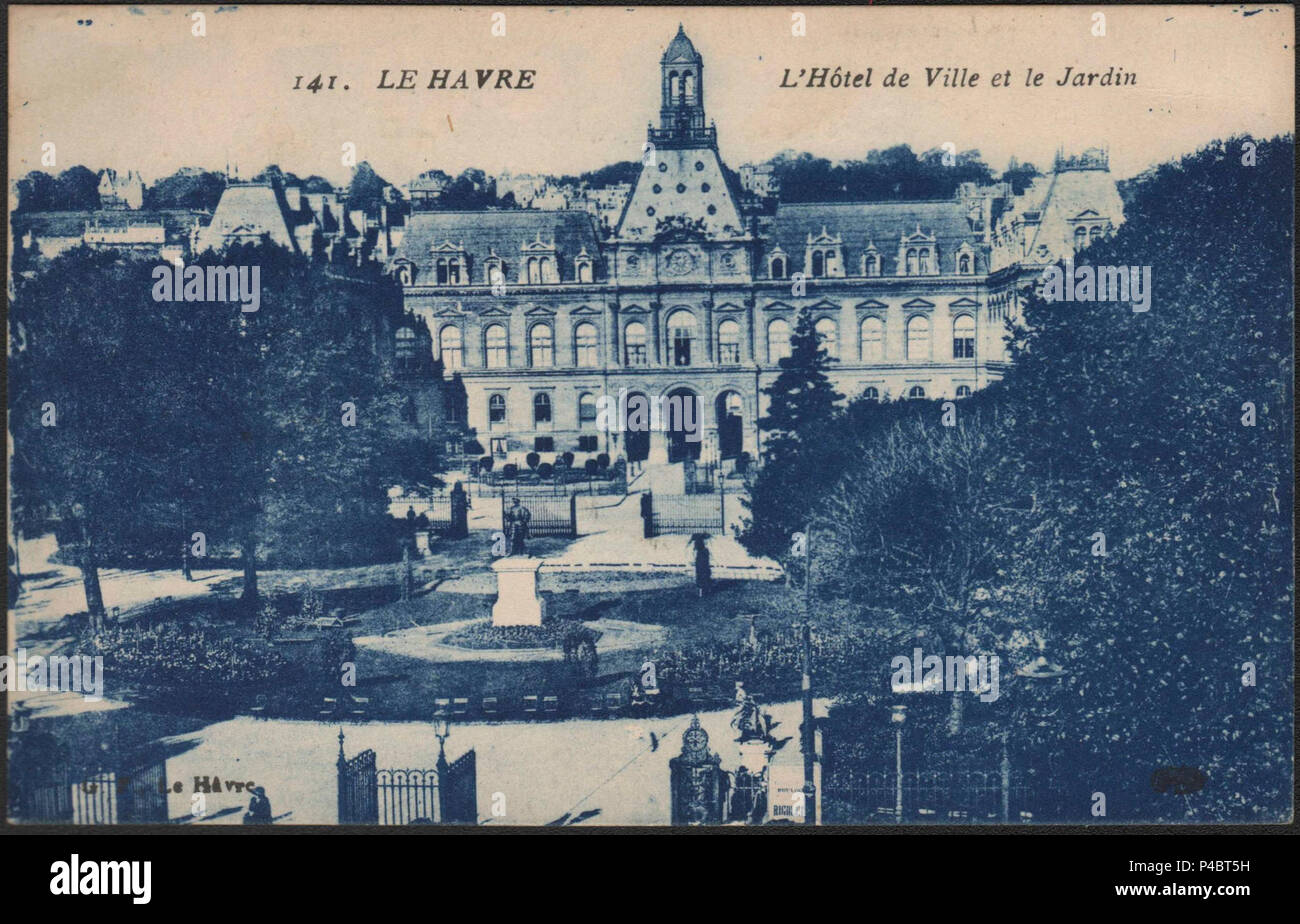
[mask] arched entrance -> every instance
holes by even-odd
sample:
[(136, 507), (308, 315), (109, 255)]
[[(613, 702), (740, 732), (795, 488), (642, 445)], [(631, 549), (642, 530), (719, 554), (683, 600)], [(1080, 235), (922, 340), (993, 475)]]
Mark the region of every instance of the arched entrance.
[(625, 441), (625, 453), (628, 462), (643, 462), (648, 458), (650, 446), (650, 404), (646, 394), (639, 392), (631, 392), (627, 396), (623, 411), (623, 433)]
[(728, 390), (719, 394), (715, 402), (715, 410), (718, 427), (718, 436), (719, 454), (722, 459), (733, 459), (738, 457), (743, 449), (743, 399), (739, 392)]
[(700, 458), (704, 424), (701, 416), (698, 396), (688, 388), (681, 387), (672, 390), (664, 396), (661, 411), (663, 425), (667, 431), (668, 462), (695, 461)]

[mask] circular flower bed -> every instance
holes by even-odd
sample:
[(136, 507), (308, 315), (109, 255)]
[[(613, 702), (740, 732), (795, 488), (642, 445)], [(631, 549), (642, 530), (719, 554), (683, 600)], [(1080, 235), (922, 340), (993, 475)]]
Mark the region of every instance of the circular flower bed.
[(602, 633), (579, 621), (560, 619), (546, 621), (542, 626), (493, 626), (489, 620), (473, 624), (448, 635), (442, 640), (443, 644), (473, 649), (506, 649), (561, 648), (570, 637), (579, 636), (593, 643), (599, 639)]

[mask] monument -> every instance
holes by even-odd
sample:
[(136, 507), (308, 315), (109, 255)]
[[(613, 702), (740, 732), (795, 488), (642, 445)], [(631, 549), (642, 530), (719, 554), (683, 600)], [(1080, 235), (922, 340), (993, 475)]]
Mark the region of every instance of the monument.
[(541, 626), (546, 614), (546, 602), (537, 594), (537, 575), (543, 560), (518, 557), (507, 557), (495, 561), (491, 566), (497, 577), (498, 595), (492, 609), (492, 625), (497, 626)]
[(531, 513), (516, 497), (503, 517), (503, 527), (509, 555), (494, 562), (491, 567), (497, 577), (498, 595), (492, 609), (492, 626), (540, 626), (545, 618), (546, 610), (545, 602), (537, 593), (537, 575), (543, 560), (527, 557), (526, 542)]

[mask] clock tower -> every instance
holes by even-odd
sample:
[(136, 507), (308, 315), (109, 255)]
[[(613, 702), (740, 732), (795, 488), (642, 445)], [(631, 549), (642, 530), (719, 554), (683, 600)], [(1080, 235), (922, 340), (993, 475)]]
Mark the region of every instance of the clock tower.
[[(649, 244), (675, 240), (740, 242), (747, 239), (735, 192), (718, 155), (716, 126), (705, 122), (703, 74), (705, 62), (680, 25), (660, 60), (661, 102), (658, 127), (650, 125), (643, 151), (643, 168), (614, 233), (619, 244)], [(674, 277), (690, 276), (705, 267), (698, 254), (675, 252), (665, 261), (664, 268)], [(738, 251), (728, 257), (728, 266), (742, 271), (743, 255)], [(622, 253), (635, 256), (630, 249)]]

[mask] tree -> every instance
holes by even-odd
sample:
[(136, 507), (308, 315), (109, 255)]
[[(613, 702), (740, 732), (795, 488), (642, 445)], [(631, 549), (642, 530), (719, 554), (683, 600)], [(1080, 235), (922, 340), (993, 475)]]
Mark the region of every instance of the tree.
[[(1151, 171), (1133, 185), (1122, 228), (1075, 255), (1075, 265), (1149, 268), (1155, 294), (1146, 312), (1115, 302), (1049, 302), (1030, 293), (1012, 342), (1016, 359), (1004, 382), (962, 402), (957, 428), (935, 426), (933, 404), (846, 410), (844, 425), (854, 456), (828, 490), (807, 499), (812, 516), (826, 523), (817, 552), (817, 589), (857, 607), (863, 623), (896, 629), (901, 644), (926, 637), (960, 655), (995, 650), (1006, 660), (1002, 698), (985, 715), (992, 732), (1011, 731), (1066, 801), (1068, 818), (1085, 817), (1091, 792), (1112, 793), (1111, 816), (1131, 820), (1275, 821), (1291, 812), (1293, 398), (1291, 253), (1294, 141), (1233, 138)], [(1149, 778), (1161, 766), (1199, 768), (1215, 784), (1179, 802), (1153, 790)], [(1061, 667), (1056, 680), (1028, 681), (1017, 671), (1039, 661)], [(1255, 145), (1256, 166), (1241, 164), (1245, 142)]]
[(348, 190), (346, 204), (349, 211), (362, 210), (368, 215), (378, 215), (381, 205), (385, 204), (384, 190), (391, 185), (375, 172), (368, 162), (362, 161), (355, 169)]
[(54, 259), (47, 271), (19, 284), (10, 312), (10, 400), (14, 453), (11, 478), (21, 503), (14, 511), (20, 526), (57, 519), (60, 545), (75, 550), (91, 618), (103, 617), (104, 608), (98, 575), (102, 551), (135, 522), (141, 500), (149, 496), (166, 447), (155, 421), (168, 413), (156, 390), (140, 387), (152, 376), (157, 358), (172, 343), (166, 316), (151, 299), (150, 264), (79, 246)]
[(144, 207), (151, 210), (180, 209), (215, 210), (226, 186), (226, 179), (221, 173), (193, 168), (184, 168), (173, 175), (160, 179), (146, 188), (144, 195)]
[(823, 465), (819, 456), (835, 445), (829, 431), (838, 413), (836, 405), (844, 397), (834, 390), (826, 373), (833, 361), (822, 346), (809, 310), (801, 310), (790, 342), (791, 354), (778, 362), (782, 372), (765, 392), (770, 398), (768, 413), (757, 422), (765, 437), (762, 448), (764, 465), (745, 504), (754, 515), (740, 539), (751, 552), (784, 558), (790, 546), (790, 534), (802, 528), (818, 478), (810, 476)]
[(16, 212), (31, 212), (48, 211), (56, 208), (55, 178), (42, 171), (31, 171), (15, 183), (15, 190), (18, 200)]
[(397, 558), (397, 535), (387, 514), (387, 486), (428, 482), (436, 470), (435, 446), (443, 434), (420, 432), (404, 413), (407, 399), (377, 352), (401, 310), (392, 284), (346, 279), (276, 246), (247, 244), (233, 247), (223, 256), (207, 253), (189, 264), (200, 272), (217, 265), (259, 270), (260, 308), (244, 313), (236, 303), (187, 304), (153, 300), (153, 264), (78, 247), (19, 288), (11, 311), (14, 477), (24, 519), (37, 523), (47, 511), (62, 518), (60, 544), (78, 547), (89, 607), (102, 612), (97, 576), (104, 551), (137, 554), (156, 538), (175, 555), (195, 530), (206, 534), (208, 545), (237, 544), (244, 563), (244, 600), (256, 602), (258, 557), (290, 565), (331, 565)]
[(331, 275), (328, 269), (270, 245), (246, 245), (229, 250), (225, 262), (261, 266), (262, 304), (260, 311), (233, 318), (223, 336), (223, 393), (206, 409), (204, 445), (218, 447), (222, 457), (211, 461), (230, 513), (226, 525), (239, 540), (245, 567), (244, 598), (251, 604), (257, 597), (255, 565), (260, 553), (281, 565), (336, 565), (364, 560), (392, 560), (399, 554), (384, 491), (388, 485), (427, 483), (437, 469), (434, 447), (443, 434), (421, 434), (406, 414), (406, 395), (385, 370), (373, 345), (388, 334), (382, 319), (400, 317), (397, 293), (390, 284), (355, 281)]
[(101, 206), (98, 191), (98, 178), (96, 174), (84, 166), (76, 165), (60, 173), (55, 182), (55, 207), (70, 210), (96, 210)]

